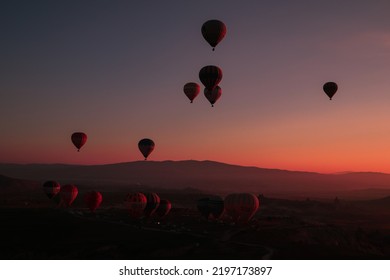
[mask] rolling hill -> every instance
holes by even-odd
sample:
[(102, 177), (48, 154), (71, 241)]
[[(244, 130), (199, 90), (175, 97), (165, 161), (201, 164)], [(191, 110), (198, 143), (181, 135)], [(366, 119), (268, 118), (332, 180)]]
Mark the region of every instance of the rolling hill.
[(369, 196), (369, 190), (380, 191), (381, 195), (390, 195), (390, 174), (367, 172), (335, 174), (323, 174), (311, 172), (303, 172), (240, 166), (210, 161), (141, 161), (102, 165), (76, 165), (54, 164), (0, 164), (0, 174), (25, 180), (33, 180), (42, 182), (51, 179), (59, 181), (61, 184), (68, 183), (92, 184), (101, 186), (146, 185), (156, 188), (181, 189), (192, 188), (213, 193), (225, 194), (231, 192), (237, 192), (248, 191), (277, 196), (330, 196), (348, 192), (365, 190), (365, 194)]

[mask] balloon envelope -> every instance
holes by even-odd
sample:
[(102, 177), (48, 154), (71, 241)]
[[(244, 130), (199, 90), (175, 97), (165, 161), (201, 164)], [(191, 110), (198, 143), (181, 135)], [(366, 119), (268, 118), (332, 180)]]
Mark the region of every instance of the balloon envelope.
[(160, 203), (160, 197), (155, 193), (144, 193), (145, 196), (147, 200), (147, 202), (146, 206), (144, 210), (145, 217), (150, 217), (155, 212), (158, 207)]
[(259, 207), (259, 202), (258, 198), (254, 195), (249, 193), (236, 193), (230, 194), (225, 198), (225, 207), (227, 214), (231, 216), (235, 222), (242, 222), (244, 223), (249, 221), (257, 211)]
[(61, 198), (61, 200), (65, 205), (65, 206), (69, 207), (73, 202), (76, 198), (78, 194), (78, 189), (75, 185), (71, 184), (69, 184), (61, 187), (59, 194)]
[(196, 83), (190, 82), (185, 84), (183, 90), (186, 96), (190, 99), (191, 103), (193, 103), (193, 101), (198, 95), (200, 91), (200, 86)]
[(222, 75), (222, 71), (219, 67), (212, 65), (207, 65), (209, 66), (205, 66), (200, 70), (199, 74), (199, 78), (202, 83), (207, 89), (212, 90), (219, 84), (222, 79), (223, 73)]
[(78, 150), (78, 152), (85, 143), (86, 143), (87, 139), (87, 135), (85, 133), (81, 132), (76, 132), (72, 134), (71, 138), (72, 142), (74, 145)]
[(93, 212), (99, 207), (102, 202), (102, 195), (100, 192), (94, 191), (93, 191), (86, 193), (84, 196), (84, 201), (87, 207)]
[(197, 208), (201, 215), (207, 219), (209, 219), (208, 218), (210, 214), (209, 202), (209, 198), (202, 198), (197, 201)]
[(128, 210), (131, 217), (135, 219), (140, 219), (144, 214), (144, 210), (146, 206), (147, 202), (147, 198), (144, 194), (137, 192), (139, 193), (131, 193), (127, 194), (127, 196), (125, 200), (125, 205)]
[(161, 218), (167, 215), (170, 211), (172, 207), (172, 206), (171, 202), (168, 200), (162, 199), (164, 200), (160, 200), (160, 203), (158, 207), (155, 212), (155, 214)]
[(207, 220), (212, 214), (212, 217), (216, 219), (220, 218), (224, 211), (224, 202), (222, 198), (218, 196), (209, 196), (211, 197), (202, 198), (197, 201), (197, 207), (202, 216), (206, 218)]
[(222, 89), (218, 86), (217, 86), (212, 90), (205, 88), (204, 90), (204, 94), (205, 96), (208, 100), (212, 106), (213, 107), (217, 100), (221, 97), (222, 93)]
[(46, 195), (51, 199), (55, 196), (60, 192), (60, 188), (61, 188), (59, 183), (55, 181), (46, 181), (43, 185), (43, 189)]
[(328, 82), (323, 85), (323, 89), (324, 91), (330, 99), (331, 100), (334, 95), (337, 91), (338, 89), (338, 85), (334, 82)]
[(145, 158), (145, 161), (147, 158), (154, 149), (155, 147), (155, 143), (150, 139), (145, 138), (145, 139), (140, 140), (138, 144), (139, 149)]
[(211, 198), (210, 196), (209, 202), (210, 214), (211, 214), (213, 218), (217, 219), (221, 217), (224, 212), (224, 199), (223, 201), (222, 197), (216, 196), (212, 196)]
[(218, 43), (222, 41), (226, 34), (227, 29), (225, 24), (222, 21), (213, 19), (214, 20), (209, 20), (205, 22), (202, 26), (201, 31), (204, 38), (213, 48), (213, 51), (218, 44)]

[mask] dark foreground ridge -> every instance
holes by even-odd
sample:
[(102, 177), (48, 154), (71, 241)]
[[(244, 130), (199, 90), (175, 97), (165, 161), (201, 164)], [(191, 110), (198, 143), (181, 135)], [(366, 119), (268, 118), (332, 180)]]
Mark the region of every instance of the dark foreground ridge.
[(131, 220), (126, 209), (118, 207), (107, 207), (100, 209), (95, 213), (91, 213), (85, 208), (59, 209), (54, 207), (48, 208), (2, 208), (0, 217), (3, 241), (0, 246), (0, 259), (194, 259), (390, 259), (390, 225), (383, 221), (389, 221), (390, 215), (389, 198), (374, 201), (346, 202), (342, 201), (336, 202), (300, 201), (263, 198), (261, 208), (252, 221), (245, 225), (236, 225), (227, 219), (217, 221), (207, 220), (201, 217), (197, 210), (192, 207), (175, 207), (162, 221), (155, 218), (139, 221)]
[[(259, 196), (260, 204), (259, 210), (248, 224), (237, 225), (224, 213), (219, 220), (205, 220), (197, 209), (197, 200), (208, 196), (215, 190), (209, 183), (207, 192), (188, 185), (180, 188), (162, 188), (151, 185), (135, 184), (112, 185), (108, 184), (78, 184), (78, 195), (70, 208), (60, 208), (56, 197), (49, 199), (43, 190), (41, 182), (17, 179), (6, 176), (0, 176), (0, 219), (3, 241), (0, 245), (0, 259), (390, 259), (390, 192), (375, 199), (350, 200), (334, 196), (318, 199), (311, 197), (288, 199), (274, 198), (261, 192), (253, 192)], [(156, 191), (161, 198), (172, 202), (172, 211), (162, 219), (153, 216), (149, 219), (132, 220), (123, 200), (128, 192), (149, 192)], [(102, 193), (103, 201), (96, 213), (91, 213), (85, 204), (83, 198), (85, 194), (96, 188)], [(382, 194), (389, 189), (376, 190), (368, 189), (356, 191), (358, 195), (364, 196), (368, 193)], [(155, 166), (161, 163), (150, 163)]]

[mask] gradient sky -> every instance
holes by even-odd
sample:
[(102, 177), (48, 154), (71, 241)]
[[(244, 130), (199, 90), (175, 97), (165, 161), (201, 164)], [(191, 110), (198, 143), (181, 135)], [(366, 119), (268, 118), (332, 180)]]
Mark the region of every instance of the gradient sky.
[[(142, 138), (152, 138), (157, 145), (149, 160), (213, 160), (242, 165), (323, 172), (356, 171), (390, 171), (390, 1), (341, 1), (337, 0), (315, 1), (204, 1), (98, 1), (0, 1), (0, 130), (0, 161), (19, 163), (52, 163), (99, 164), (143, 160), (136, 143)], [(199, 82), (198, 73), (204, 65), (217, 64), (223, 71), (222, 96), (213, 109), (201, 92), (192, 105), (183, 92), (184, 83)], [(202, 24), (209, 19), (220, 19), (227, 25), (227, 35), (213, 53), (200, 32)], [(88, 141), (78, 154), (69, 137), (75, 130), (88, 133)], [(321, 90), (326, 81), (335, 81), (340, 88), (331, 102)]]

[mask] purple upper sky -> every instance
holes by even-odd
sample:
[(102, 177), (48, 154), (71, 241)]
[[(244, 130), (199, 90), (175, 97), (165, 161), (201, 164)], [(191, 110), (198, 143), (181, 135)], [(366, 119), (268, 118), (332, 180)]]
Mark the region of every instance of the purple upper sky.
[[(148, 1), (1, 1), (0, 6), (0, 97), (0, 162), (57, 162), (90, 164), (143, 160), (136, 145), (141, 138), (152, 138), (157, 145), (149, 160), (209, 159), (245, 165), (328, 172), (347, 170), (369, 170), (390, 172), (390, 22), (389, 1)], [(184, 95), (183, 87), (186, 82), (199, 82), (198, 74), (203, 65), (218, 65), (223, 71), (222, 96), (212, 109), (203, 95), (203, 89), (192, 105)], [(227, 35), (214, 52), (201, 35), (200, 27), (208, 19), (219, 19), (227, 25)], [(75, 131), (83, 131), (88, 134), (88, 141), (79, 154), (71, 144), (70, 135)], [(338, 82), (339, 90), (331, 102), (322, 91), (322, 85), (328, 81)]]

